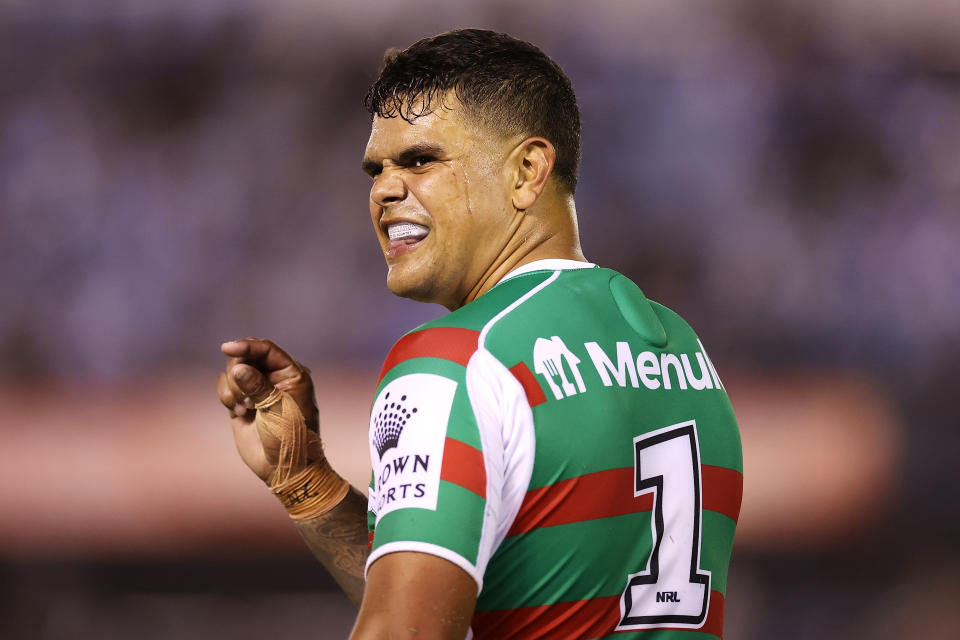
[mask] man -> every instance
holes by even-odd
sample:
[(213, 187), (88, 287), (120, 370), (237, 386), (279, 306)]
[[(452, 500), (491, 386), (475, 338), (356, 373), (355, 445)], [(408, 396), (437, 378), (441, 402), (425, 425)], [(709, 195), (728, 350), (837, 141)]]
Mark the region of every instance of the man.
[(230, 411), (240, 455), (285, 503), (307, 543), (360, 608), (352, 638), (482, 638), (721, 637), (727, 569), (743, 483), (739, 435), (727, 395), (701, 343), (682, 318), (646, 298), (628, 278), (586, 262), (580, 250), (573, 199), (579, 160), (579, 115), (571, 85), (559, 67), (535, 47), (505, 35), (466, 29), (426, 39), (388, 58), (365, 102), (374, 119), (362, 166), (371, 177), (370, 212), (388, 267), (387, 285), (397, 295), (445, 305), (452, 313), (399, 339), (385, 361), (370, 418), (370, 452), (373, 474), (368, 501), (330, 469), (319, 446), (317, 410), (308, 371), (268, 340), (247, 339), (223, 344), (228, 363), (218, 382), (219, 398)]

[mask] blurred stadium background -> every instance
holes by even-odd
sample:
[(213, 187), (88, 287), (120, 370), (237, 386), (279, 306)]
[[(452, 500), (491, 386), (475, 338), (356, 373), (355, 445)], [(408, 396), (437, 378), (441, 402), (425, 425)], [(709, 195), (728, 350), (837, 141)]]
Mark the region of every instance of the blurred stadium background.
[(284, 513), (240, 462), (213, 390), (222, 340), (249, 335), (272, 337), (316, 371), (325, 439), (332, 462), (361, 487), (366, 481), (365, 416), (382, 356), (402, 332), (444, 311), (391, 297), (365, 206), (368, 180), (358, 168), (369, 122), (360, 102), (385, 50), (449, 28), (472, 26), (504, 30), (539, 44), (567, 70), (580, 97), (585, 149), (578, 206), (587, 257), (632, 276), (650, 296), (676, 309), (696, 326), (726, 382), (743, 428), (746, 480), (742, 519), (728, 588), (727, 639), (954, 639), (960, 627), (960, 503), (957, 480), (960, 330), (960, 4), (951, 0), (806, 0), (438, 2), (287, 0), (0, 0), (0, 403), (0, 637), (12, 639), (346, 637), (354, 611), (301, 545)]

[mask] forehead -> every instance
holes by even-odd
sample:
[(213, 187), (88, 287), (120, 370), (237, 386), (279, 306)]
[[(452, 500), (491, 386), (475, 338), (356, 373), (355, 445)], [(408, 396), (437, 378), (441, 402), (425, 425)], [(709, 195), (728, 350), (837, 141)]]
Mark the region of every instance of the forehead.
[(464, 115), (460, 108), (437, 108), (432, 112), (408, 122), (400, 117), (384, 118), (376, 115), (372, 123), (370, 136), (365, 150), (364, 159), (378, 161), (383, 159), (395, 157), (406, 149), (416, 146), (428, 145), (440, 148), (450, 152), (465, 152), (484, 138)]

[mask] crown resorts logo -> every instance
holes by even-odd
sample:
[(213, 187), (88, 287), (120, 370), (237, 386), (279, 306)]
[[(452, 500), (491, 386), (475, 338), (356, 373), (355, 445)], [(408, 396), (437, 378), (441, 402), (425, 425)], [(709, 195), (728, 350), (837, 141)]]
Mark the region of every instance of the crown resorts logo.
[(372, 407), (369, 425), (369, 453), (372, 464), (373, 483), (370, 488), (369, 505), (377, 520), (396, 509), (411, 508), (436, 510), (441, 480), (440, 476), (449, 420), (458, 386), (457, 382), (436, 374), (414, 373), (400, 376), (387, 384), (380, 392)]
[(404, 403), (407, 401), (407, 395), (402, 395), (399, 400), (391, 401), (389, 391), (384, 398), (384, 403), (380, 411), (374, 420), (374, 445), (381, 460), (388, 449), (397, 447), (399, 438), (409, 419), (419, 410), (415, 407), (408, 409)]

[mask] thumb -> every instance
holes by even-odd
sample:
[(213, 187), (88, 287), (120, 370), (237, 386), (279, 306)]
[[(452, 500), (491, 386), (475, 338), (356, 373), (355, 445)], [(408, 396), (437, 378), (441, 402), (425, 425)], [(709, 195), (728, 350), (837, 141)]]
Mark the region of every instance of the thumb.
[(238, 364), (230, 371), (239, 389), (256, 403), (263, 401), (273, 390), (273, 386), (262, 373), (252, 366), (245, 364)]

